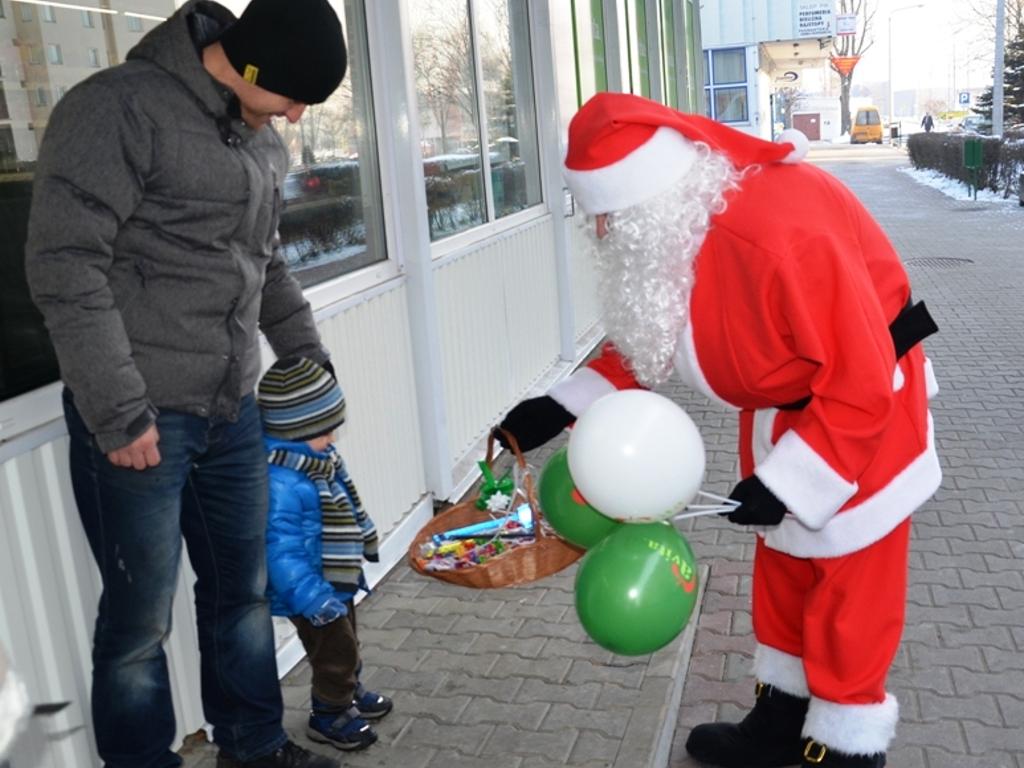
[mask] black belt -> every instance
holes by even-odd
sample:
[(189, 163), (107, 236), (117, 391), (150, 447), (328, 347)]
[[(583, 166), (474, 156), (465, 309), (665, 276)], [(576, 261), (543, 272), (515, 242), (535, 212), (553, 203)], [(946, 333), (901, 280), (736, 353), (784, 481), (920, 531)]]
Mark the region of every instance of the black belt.
[[(913, 303), (912, 299), (908, 299), (907, 303), (889, 327), (895, 350), (897, 360), (901, 358), (914, 346), (939, 330), (934, 320), (930, 315), (924, 302)], [(796, 401), (778, 406), (779, 410), (799, 410), (804, 408), (811, 402), (811, 396)]]

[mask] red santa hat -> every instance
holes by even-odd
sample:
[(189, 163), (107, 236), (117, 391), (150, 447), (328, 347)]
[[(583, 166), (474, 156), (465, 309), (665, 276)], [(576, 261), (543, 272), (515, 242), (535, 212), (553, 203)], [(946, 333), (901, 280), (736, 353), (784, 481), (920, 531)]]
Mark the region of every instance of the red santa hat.
[(653, 101), (632, 94), (603, 92), (589, 99), (575, 115), (569, 125), (568, 148), (563, 173), (570, 190), (583, 210), (591, 214), (607, 213), (636, 205), (666, 190), (690, 171), (698, 156), (695, 143), (702, 143), (727, 156), (738, 170), (754, 165), (778, 162), (796, 163), (806, 155), (809, 144), (803, 133), (794, 130), (784, 131), (776, 143), (766, 141), (702, 116), (680, 112)]

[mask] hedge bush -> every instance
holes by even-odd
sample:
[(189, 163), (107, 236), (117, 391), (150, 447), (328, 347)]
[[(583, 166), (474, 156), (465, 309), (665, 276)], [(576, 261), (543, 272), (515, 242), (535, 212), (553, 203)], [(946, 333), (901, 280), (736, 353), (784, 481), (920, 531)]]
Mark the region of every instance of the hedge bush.
[(997, 193), (1001, 192), (1004, 198), (1019, 195), (1019, 175), (1024, 172), (1024, 138), (1019, 131), (1009, 132), (1002, 139), (968, 134), (917, 133), (910, 136), (907, 143), (910, 160), (914, 167), (920, 169), (931, 169), (968, 184), (971, 180), (971, 173), (963, 164), (963, 147), (967, 138), (981, 138), (983, 166), (979, 169), (977, 182), (979, 189), (989, 189)]

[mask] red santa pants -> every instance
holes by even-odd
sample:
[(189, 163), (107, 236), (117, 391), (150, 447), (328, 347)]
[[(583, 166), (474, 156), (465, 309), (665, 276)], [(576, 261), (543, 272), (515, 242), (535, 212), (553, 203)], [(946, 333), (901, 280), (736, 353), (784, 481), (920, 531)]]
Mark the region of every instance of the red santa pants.
[(837, 704), (872, 704), (885, 701), (885, 679), (896, 653), (904, 625), (910, 522), (908, 518), (883, 539), (857, 552), (833, 558), (799, 558), (768, 548), (759, 536), (753, 569), (753, 628), (760, 643), (801, 659), (810, 695)]

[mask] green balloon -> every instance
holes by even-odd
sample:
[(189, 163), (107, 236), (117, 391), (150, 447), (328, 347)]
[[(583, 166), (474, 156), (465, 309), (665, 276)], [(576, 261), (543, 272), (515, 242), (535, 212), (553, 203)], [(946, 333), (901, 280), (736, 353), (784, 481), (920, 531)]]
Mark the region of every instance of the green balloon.
[(671, 642), (684, 628), (694, 609), (698, 591), (698, 577), (693, 553), (683, 536), (667, 521), (641, 524), (625, 524), (602, 540), (586, 554), (577, 572), (575, 583), (575, 605), (581, 623), (588, 634), (598, 645), (616, 653), (629, 656), (646, 654), (659, 649)]
[(539, 481), (539, 501), (542, 512), (554, 530), (570, 543), (585, 549), (595, 545), (611, 532), (623, 524), (603, 515), (587, 503), (579, 493), (569, 473), (566, 447), (562, 447), (552, 455), (542, 470)]

